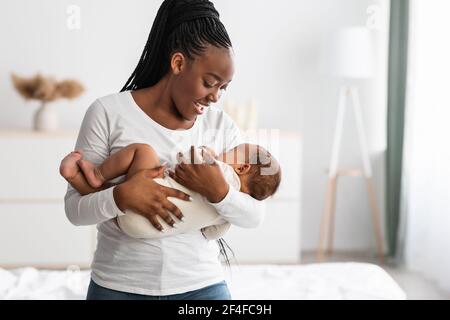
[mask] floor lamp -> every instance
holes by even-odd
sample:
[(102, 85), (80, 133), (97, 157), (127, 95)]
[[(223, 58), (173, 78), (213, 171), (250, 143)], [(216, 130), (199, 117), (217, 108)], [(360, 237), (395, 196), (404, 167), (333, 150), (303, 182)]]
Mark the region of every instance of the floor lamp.
[[(332, 255), (336, 212), (336, 196), (339, 177), (350, 176), (361, 176), (365, 178), (369, 197), (378, 255), (380, 263), (384, 263), (383, 244), (379, 209), (377, 205), (372, 175), (372, 171), (366, 139), (365, 129), (362, 117), (358, 88), (349, 84), (354, 79), (367, 79), (373, 75), (374, 63), (373, 51), (370, 31), (362, 27), (350, 27), (339, 30), (331, 40), (327, 48), (331, 74), (346, 80), (346, 84), (341, 87), (339, 93), (337, 117), (329, 171), (325, 207), (321, 219), (319, 246), (317, 250), (317, 262), (323, 261), (326, 238), (328, 242), (327, 253)], [(355, 117), (362, 164), (362, 168), (343, 169), (339, 167), (339, 155), (341, 146), (345, 115), (346, 109), (350, 103)]]

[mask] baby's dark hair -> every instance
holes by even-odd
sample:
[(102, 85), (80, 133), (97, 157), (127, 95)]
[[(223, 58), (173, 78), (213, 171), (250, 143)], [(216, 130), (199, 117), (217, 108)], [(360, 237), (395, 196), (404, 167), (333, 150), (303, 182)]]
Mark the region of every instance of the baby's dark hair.
[(275, 194), (279, 188), (281, 181), (281, 168), (278, 162), (269, 151), (258, 145), (254, 145), (246, 144), (246, 149), (249, 148), (249, 151), (246, 150), (246, 155), (249, 154), (248, 162), (251, 166), (249, 173), (250, 176), (247, 185), (249, 191), (249, 195), (258, 200), (263, 200)]

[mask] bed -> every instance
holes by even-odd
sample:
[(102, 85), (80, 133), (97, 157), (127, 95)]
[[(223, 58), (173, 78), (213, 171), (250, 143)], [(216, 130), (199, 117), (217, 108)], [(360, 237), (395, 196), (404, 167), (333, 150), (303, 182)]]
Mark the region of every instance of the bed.
[[(406, 299), (406, 294), (388, 274), (380, 267), (372, 264), (360, 263), (324, 263), (322, 264), (298, 265), (255, 265), (233, 266), (225, 271), (232, 297), (236, 300), (260, 300), (264, 299), (271, 300), (283, 299), (292, 300), (330, 299), (335, 300), (364, 299), (390, 299), (401, 300)], [(34, 268), (24, 268), (8, 270), (0, 269), (0, 299), (39, 299), (76, 300), (85, 298), (89, 279), (89, 270), (80, 270), (75, 267), (71, 267), (63, 271), (38, 270)]]

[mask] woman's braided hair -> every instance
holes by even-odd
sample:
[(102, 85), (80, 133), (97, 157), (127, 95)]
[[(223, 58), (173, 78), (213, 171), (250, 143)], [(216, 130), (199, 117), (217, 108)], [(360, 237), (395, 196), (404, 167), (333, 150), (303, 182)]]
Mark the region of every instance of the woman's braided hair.
[(169, 71), (171, 55), (176, 52), (181, 52), (191, 60), (197, 55), (201, 54), (208, 45), (212, 45), (221, 48), (231, 48), (232, 44), (228, 34), (213, 3), (207, 0), (165, 0), (160, 7), (154, 21), (146, 44), (138, 64), (121, 91), (136, 90), (152, 86), (159, 82)]

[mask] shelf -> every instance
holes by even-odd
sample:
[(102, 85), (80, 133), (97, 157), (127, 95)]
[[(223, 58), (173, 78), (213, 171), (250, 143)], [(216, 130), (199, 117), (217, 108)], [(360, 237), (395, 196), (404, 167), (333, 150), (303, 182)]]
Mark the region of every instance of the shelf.
[(29, 129), (0, 129), (0, 138), (73, 138), (77, 138), (78, 130), (62, 130), (45, 132), (43, 131), (36, 131)]

